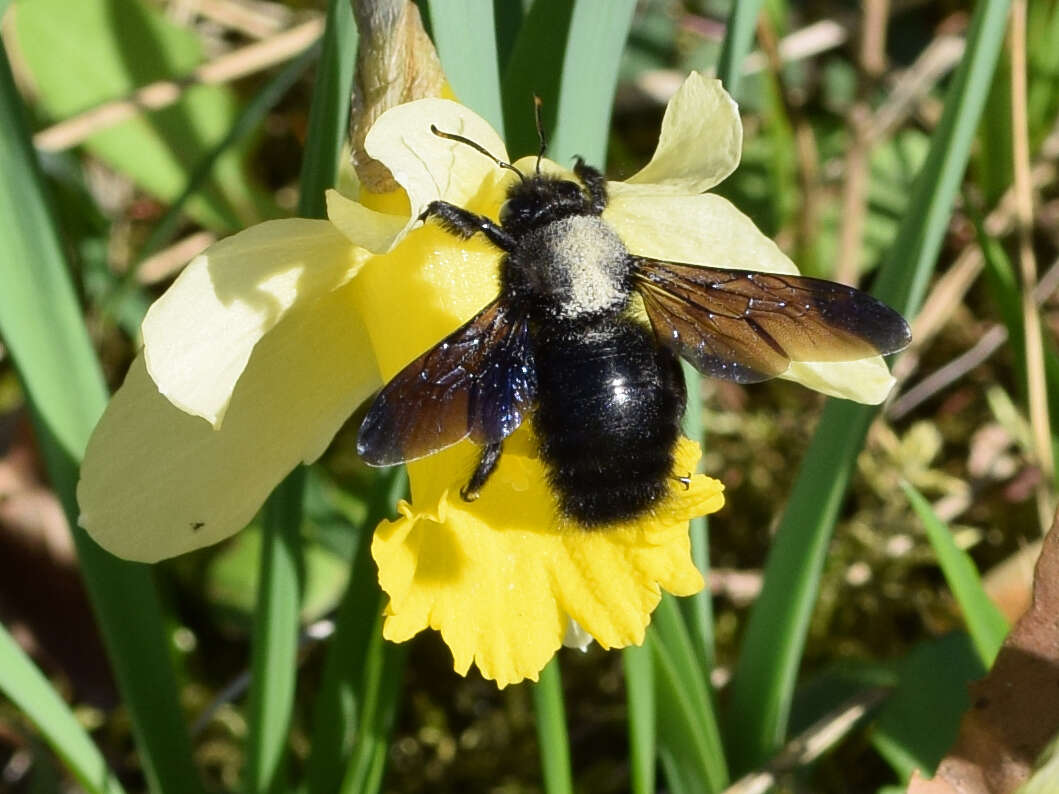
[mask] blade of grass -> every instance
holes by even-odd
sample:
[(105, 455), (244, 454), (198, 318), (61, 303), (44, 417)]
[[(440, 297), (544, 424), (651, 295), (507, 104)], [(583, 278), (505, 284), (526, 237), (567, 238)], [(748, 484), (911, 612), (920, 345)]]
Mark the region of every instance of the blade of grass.
[(350, 580), (337, 612), (335, 632), (328, 647), (322, 682), (315, 700), (313, 719), (312, 747), (309, 761), (308, 794), (328, 794), (338, 789), (356, 738), (357, 717), (366, 695), (362, 688), (365, 676), (365, 665), (377, 626), (380, 603), (379, 590), (375, 581), (375, 570), (370, 553), (371, 538), (374, 527), (391, 513), (393, 504), (407, 493), (407, 477), (402, 467), (381, 473), (373, 493), (378, 495), (360, 531), (361, 539), (353, 564)]
[[(294, 701), (301, 579), (300, 530), (305, 479), (303, 468), (294, 470), (275, 491), (266, 504), (259, 597), (255, 620), (246, 783), (249, 792), (278, 791), (283, 787), (281, 767)], [(324, 191), (336, 182), (339, 153), (346, 136), (348, 108), (356, 46), (351, 8), (347, 0), (331, 0), (314, 90), (314, 100), (301, 175), (299, 213), (306, 217), (323, 217), (326, 213)]]
[[(708, 683), (715, 662), (712, 597), (708, 586), (696, 594), (678, 600), (700, 667), (700, 676)], [(684, 418), (683, 429), (684, 435), (700, 444), (704, 442), (704, 431), (702, 419), (701, 376), (688, 362), (682, 362), (687, 392), (687, 406)], [(691, 553), (694, 564), (707, 577), (710, 568), (707, 517), (697, 517), (690, 522)]]
[(358, 40), (351, 4), (348, 0), (329, 0), (320, 59), (318, 63), (309, 118), (309, 130), (300, 173), (299, 216), (326, 218), (325, 192), (336, 184), (339, 163), (349, 121), (349, 111)]
[(317, 42), (284, 66), (259, 90), (243, 108), (221, 140), (207, 152), (194, 167), (184, 188), (155, 226), (138, 253), (136, 262), (126, 275), (125, 280), (134, 277), (143, 261), (158, 251), (172, 240), (181, 225), (187, 200), (198, 193), (212, 174), (215, 166), (225, 151), (237, 145), (258, 128), (265, 117), (286, 94), (312, 62), (320, 56), (320, 46)]
[[(503, 121), (493, 4), (492, 0), (437, 0), (428, 4), (431, 37), (436, 47), (447, 79), (460, 102), (473, 109), (497, 130), (503, 129)], [(474, 46), (468, 46), (467, 42), (474, 42)]]
[(910, 484), (902, 481), (901, 485), (912, 507), (922, 522), (946, 580), (964, 615), (971, 638), (986, 669), (990, 667), (1009, 629), (1007, 622), (994, 603), (990, 600), (983, 587), (978, 572), (969, 556), (955, 544), (950, 530), (934, 512), (925, 498)]
[(248, 102), (226, 134), (195, 166), (183, 190), (153, 229), (137, 255), (137, 259), (115, 285), (102, 310), (112, 317), (123, 319), (126, 326), (138, 329), (147, 307), (146, 303), (137, 301), (141, 310), (131, 316), (126, 301), (137, 289), (136, 277), (142, 264), (151, 256), (172, 240), (183, 221), (187, 201), (201, 190), (212, 175), (218, 161), (227, 150), (237, 145), (259, 126), (266, 115), (287, 92), (313, 60), (319, 56), (319, 46), (315, 44), (285, 66)]
[[(702, 739), (694, 745), (702, 755), (698, 763), (708, 774), (707, 780), (712, 790), (720, 790), (728, 783), (728, 774), (724, 751), (708, 678), (704, 676), (690, 635), (675, 597), (664, 594), (654, 616), (651, 629), (656, 643), (665, 655), (670, 686), (675, 686), (674, 694), (683, 699), (695, 724), (695, 733)], [(663, 733), (661, 743), (669, 744)], [(659, 713), (668, 715), (668, 711), (660, 709)]]
[(734, 96), (737, 94), (742, 74), (743, 62), (753, 43), (758, 16), (764, 0), (732, 0), (724, 41), (716, 68), (718, 77), (728, 92)]
[(659, 638), (656, 632), (650, 632), (646, 643), (651, 650), (656, 682), (657, 714), (666, 715), (656, 723), (658, 751), (668, 786), (672, 790), (706, 793), (720, 791), (722, 787), (711, 762), (714, 751), (703, 727), (695, 704), (687, 697), (673, 654)]
[(304, 467), (299, 467), (280, 484), (266, 503), (262, 536), (260, 582), (254, 619), (248, 725), (247, 757), (244, 775), (247, 794), (284, 791), (288, 788), (283, 778), (282, 762), (293, 709), (297, 661), (302, 562), (300, 551), (300, 533), (305, 472)]
[[(1009, 343), (1014, 352), (1013, 362), (1024, 397), (1026, 388), (1024, 319), (1021, 310), (1021, 298), (1019, 286), (1011, 262), (999, 241), (988, 233), (979, 214), (972, 211), (970, 215), (974, 223), (977, 237), (985, 262), (984, 274), (987, 280), (989, 297), (993, 301), (1008, 332)], [(1059, 361), (1054, 342), (1050, 335), (1045, 335), (1044, 364), (1050, 415), (1059, 417)], [(1053, 447), (1059, 442), (1059, 438), (1053, 429), (1052, 439)], [(1059, 484), (1059, 473), (1055, 480)]]
[(1038, 269), (1033, 238), (1035, 222), (1030, 158), (1029, 127), (1027, 116), (1026, 61), (1026, 28), (1027, 0), (1013, 0), (1010, 27), (1011, 98), (1013, 181), (1023, 323), (1028, 415), (1032, 432), (1033, 456), (1044, 477), (1036, 488), (1039, 521), (1042, 535), (1046, 534), (1052, 522), (1055, 509), (1055, 494), (1049, 484), (1055, 480), (1056, 469), (1045, 372), (1045, 349), (1037, 304), (1034, 297), (1038, 276)]
[[(876, 408), (831, 400), (826, 406), (794, 487), (766, 566), (763, 591), (752, 609), (734, 677), (728, 714), (730, 754), (734, 770), (741, 773), (764, 761), (783, 743), (793, 688), (829, 540), (857, 454)], [(966, 54), (952, 84), (926, 162), (917, 180), (910, 206), (889, 255), (881, 270), (873, 293), (910, 317), (920, 305), (942, 241), (1004, 35), (1008, 0), (981, 0), (976, 9), (968, 37)]]
[(542, 670), (538, 681), (532, 688), (545, 791), (549, 794), (572, 794), (573, 790), (570, 756), (563, 697), (561, 671), (557, 655)]
[(408, 645), (387, 642), (382, 636), (384, 597), (379, 597), (374, 603), (376, 619), (367, 656), (365, 677), (360, 689), (365, 697), (357, 725), (357, 740), (340, 790), (340, 794), (374, 794), (380, 790), (384, 771), (388, 745), (400, 698)]
[(101, 754), (71, 710), (32, 661), (25, 655), (7, 631), (0, 625), (0, 691), (35, 724), (45, 739), (81, 786), (92, 794), (123, 794), (124, 789), (108, 767)]
[(923, 641), (914, 646), (896, 665), (896, 687), (878, 714), (869, 736), (871, 743), (904, 782), (917, 769), (924, 775), (932, 775), (936, 766), (956, 739), (961, 718), (970, 706), (968, 684), (984, 675), (985, 670), (967, 634), (957, 631), (939, 638)]
[(71, 527), (86, 588), (92, 601), (116, 679), (126, 705), (149, 787), (156, 792), (190, 792), (200, 790), (178, 698), (165, 622), (149, 568), (121, 561), (104, 552), (76, 526), (78, 511), (76, 500), (77, 464), (106, 401), (106, 387), (87, 336), (52, 217), (46, 203), (42, 181), (5, 51), (0, 50), (0, 236), (5, 242), (0, 251), (0, 334), (11, 353), (30, 407), (45, 466)]
[(536, 0), (526, 16), (503, 76), (503, 105), (506, 138), (510, 156), (514, 158), (538, 151), (531, 99), (534, 93), (542, 98), (544, 127), (549, 134), (549, 157), (561, 164), (567, 164), (572, 157), (580, 154), (589, 164), (604, 165), (618, 67), (635, 8), (635, 0), (616, 0), (603, 6), (588, 0)]
[(626, 647), (622, 652), (626, 686), (628, 717), (630, 788), (633, 794), (650, 794), (655, 791), (656, 768), (655, 763), (655, 725), (656, 719), (655, 696), (655, 680), (651, 650), (646, 645)]

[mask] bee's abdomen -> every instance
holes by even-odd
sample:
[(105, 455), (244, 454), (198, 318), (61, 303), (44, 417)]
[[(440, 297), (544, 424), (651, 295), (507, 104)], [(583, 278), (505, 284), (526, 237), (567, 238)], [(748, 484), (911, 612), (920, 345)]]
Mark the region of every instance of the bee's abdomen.
[(657, 345), (649, 329), (636, 322), (622, 318), (612, 319), (574, 332), (550, 333), (533, 340), (540, 392), (534, 420), (542, 459), (548, 467), (550, 482), (564, 514), (587, 526), (597, 526), (640, 516), (668, 492), (685, 400), (684, 383), (677, 358), (669, 351)]

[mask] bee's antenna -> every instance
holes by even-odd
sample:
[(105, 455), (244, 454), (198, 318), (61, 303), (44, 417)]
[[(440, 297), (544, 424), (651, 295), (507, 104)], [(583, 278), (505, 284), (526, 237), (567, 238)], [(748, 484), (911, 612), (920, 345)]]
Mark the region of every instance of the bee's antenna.
[(522, 181), (526, 180), (525, 175), (510, 163), (505, 162), (496, 157), (489, 152), (482, 146), (474, 141), (460, 135), (441, 131), (435, 125), (431, 124), (430, 129), (432, 133), (441, 138), (462, 143), (469, 146), (490, 159), (500, 167), (508, 169), (516, 173)]
[(539, 141), (539, 150), (537, 158), (535, 171), (537, 176), (540, 176), (540, 168), (541, 160), (546, 150), (547, 146), (543, 129), (542, 116), (542, 100), (538, 95), (533, 96), (534, 105), (535, 123)]

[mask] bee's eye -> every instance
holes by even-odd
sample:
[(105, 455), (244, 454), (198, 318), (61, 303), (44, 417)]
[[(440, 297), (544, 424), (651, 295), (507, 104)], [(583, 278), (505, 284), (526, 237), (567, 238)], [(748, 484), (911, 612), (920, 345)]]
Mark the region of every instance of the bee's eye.
[(505, 225), (511, 218), (512, 213), (511, 202), (512, 201), (508, 200), (501, 205), (499, 212), (499, 220), (501, 225)]

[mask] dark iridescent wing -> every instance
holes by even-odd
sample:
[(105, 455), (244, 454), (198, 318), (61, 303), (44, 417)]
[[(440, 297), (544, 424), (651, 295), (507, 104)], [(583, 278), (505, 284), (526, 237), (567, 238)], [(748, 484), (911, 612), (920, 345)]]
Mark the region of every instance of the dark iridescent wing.
[(760, 382), (785, 372), (791, 361), (831, 362), (855, 360), (902, 350), (910, 341), (910, 329), (900, 314), (868, 294), (843, 284), (800, 276), (721, 269), (638, 258), (635, 280), (658, 340), (692, 363), (701, 373), (742, 383)]
[(536, 376), (526, 323), (497, 299), (426, 353), (410, 363), (385, 386), (371, 406), (361, 426), (358, 438), (358, 453), (368, 464), (378, 466), (392, 465), (432, 454), (467, 437), (482, 445), (501, 441), (517, 428), (536, 397)]

